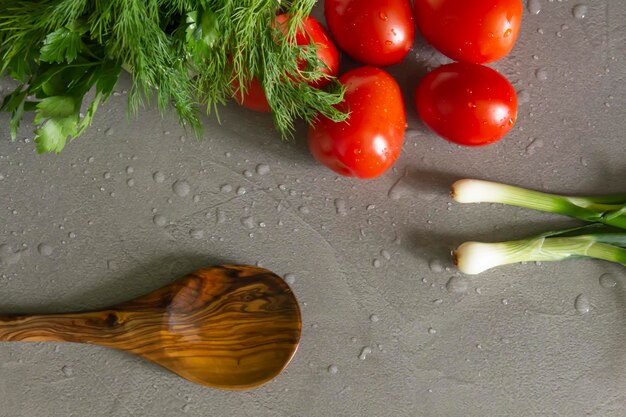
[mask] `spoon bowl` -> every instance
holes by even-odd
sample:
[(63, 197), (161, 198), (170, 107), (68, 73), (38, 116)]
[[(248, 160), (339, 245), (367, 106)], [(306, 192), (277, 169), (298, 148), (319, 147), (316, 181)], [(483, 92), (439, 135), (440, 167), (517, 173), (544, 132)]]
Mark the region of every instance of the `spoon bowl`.
[(123, 350), (140, 356), (164, 367), (184, 378), (199, 384), (222, 389), (241, 390), (256, 387), (276, 377), (289, 363), (298, 346), (301, 332), (301, 316), (297, 301), (289, 286), (274, 273), (260, 267), (224, 265), (196, 271), (143, 297), (98, 311), (61, 314), (37, 315), (0, 316), (0, 341), (61, 341), (94, 344)]

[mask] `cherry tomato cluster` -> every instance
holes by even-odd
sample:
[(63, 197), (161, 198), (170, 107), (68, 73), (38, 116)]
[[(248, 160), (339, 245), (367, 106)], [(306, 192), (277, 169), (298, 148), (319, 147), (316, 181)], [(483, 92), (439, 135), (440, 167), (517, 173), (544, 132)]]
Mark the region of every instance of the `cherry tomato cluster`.
[[(454, 143), (469, 146), (480, 146), (496, 142), (508, 133), (515, 123), (517, 115), (517, 94), (508, 80), (494, 70), (482, 65), (502, 58), (513, 49), (521, 25), (522, 5), (520, 0), (414, 0), (413, 9), (409, 0), (324, 0), (325, 18), (332, 37), (343, 52), (355, 60), (367, 65), (347, 72), (338, 78), (346, 90), (343, 107), (351, 113), (347, 121), (338, 123), (322, 117), (308, 131), (308, 143), (312, 154), (317, 160), (341, 175), (363, 178), (377, 177), (389, 169), (399, 156), (403, 144), (406, 126), (406, 116), (402, 92), (393, 77), (379, 67), (402, 63), (412, 46), (416, 27), (424, 38), (440, 52), (458, 62), (436, 68), (420, 81), (415, 91), (416, 109), (423, 122), (438, 135)], [(337, 76), (339, 69), (339, 52), (322, 26), (310, 16), (303, 22), (304, 33), (298, 35), (298, 45), (315, 44), (326, 74)], [(243, 97), (235, 97), (240, 104), (258, 111), (269, 111), (261, 85), (254, 80)], [(287, 16), (279, 16), (278, 21), (285, 21)]]

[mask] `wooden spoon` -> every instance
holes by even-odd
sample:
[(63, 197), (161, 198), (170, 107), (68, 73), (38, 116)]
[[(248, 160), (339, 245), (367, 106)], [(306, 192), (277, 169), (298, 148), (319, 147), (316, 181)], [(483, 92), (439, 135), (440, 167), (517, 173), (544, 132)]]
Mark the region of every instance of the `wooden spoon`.
[(98, 311), (63, 314), (0, 316), (0, 341), (61, 341), (93, 344), (120, 349), (143, 357), (166, 368), (191, 381), (216, 388), (240, 390), (259, 386), (277, 376), (287, 365), (297, 349), (301, 332), (301, 318), (297, 300), (289, 287), (280, 277), (265, 269), (249, 266), (232, 266), (228, 265), (199, 270), (143, 297)]

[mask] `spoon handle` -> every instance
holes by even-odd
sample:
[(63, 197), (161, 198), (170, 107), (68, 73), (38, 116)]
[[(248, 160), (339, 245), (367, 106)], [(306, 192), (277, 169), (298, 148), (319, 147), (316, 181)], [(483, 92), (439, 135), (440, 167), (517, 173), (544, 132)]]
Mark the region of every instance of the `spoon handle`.
[(119, 326), (119, 318), (117, 313), (113, 311), (98, 311), (93, 312), (43, 315), (28, 315), (0, 316), (0, 342), (17, 341), (28, 341), (32, 342), (49, 341), (57, 341), (95, 344), (112, 347), (116, 346), (119, 333), (115, 331)]

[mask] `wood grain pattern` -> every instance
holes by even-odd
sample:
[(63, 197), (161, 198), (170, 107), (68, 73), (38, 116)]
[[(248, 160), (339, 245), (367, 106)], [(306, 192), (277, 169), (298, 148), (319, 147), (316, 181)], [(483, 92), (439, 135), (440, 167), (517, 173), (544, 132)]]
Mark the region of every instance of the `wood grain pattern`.
[(255, 387), (272, 379), (286, 367), (297, 349), (301, 332), (301, 318), (297, 301), (290, 288), (282, 279), (266, 269), (249, 266), (221, 266), (196, 271), (146, 296), (99, 311), (53, 315), (0, 316), (0, 341), (61, 341), (94, 344), (124, 350), (141, 356), (166, 368), (191, 381), (208, 386), (226, 389), (243, 389)]

